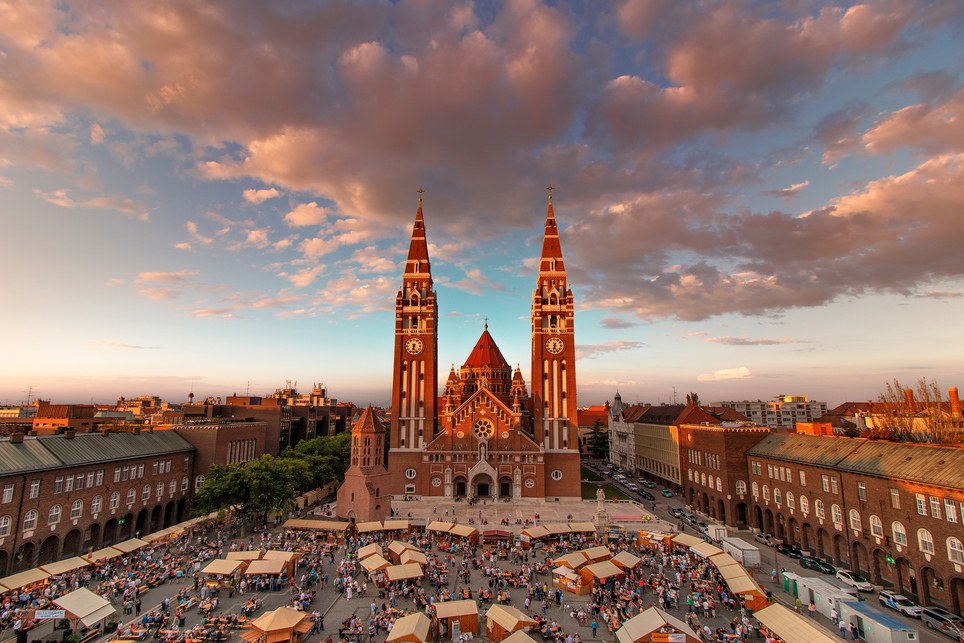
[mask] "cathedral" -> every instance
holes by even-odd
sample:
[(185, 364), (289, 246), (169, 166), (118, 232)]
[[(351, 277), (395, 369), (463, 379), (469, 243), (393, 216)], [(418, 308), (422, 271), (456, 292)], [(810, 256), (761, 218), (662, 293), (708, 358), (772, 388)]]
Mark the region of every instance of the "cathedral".
[(432, 277), (420, 199), (401, 287), (396, 297), (391, 432), (388, 465), (391, 494), (454, 499), (507, 500), (522, 498), (554, 500), (581, 498), (575, 368), (574, 303), (562, 255), (550, 194), (539, 268), (531, 305), (531, 389), (527, 385), (518, 366), (513, 370), (486, 327), (459, 370), (452, 368), (439, 395), (438, 347), (438, 307)]

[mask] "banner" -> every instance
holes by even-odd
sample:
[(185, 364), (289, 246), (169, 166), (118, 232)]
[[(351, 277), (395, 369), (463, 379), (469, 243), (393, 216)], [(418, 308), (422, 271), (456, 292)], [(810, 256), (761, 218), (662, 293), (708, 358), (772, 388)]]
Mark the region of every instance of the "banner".
[(55, 619), (62, 619), (66, 617), (66, 613), (65, 610), (35, 610), (34, 617), (36, 620)]

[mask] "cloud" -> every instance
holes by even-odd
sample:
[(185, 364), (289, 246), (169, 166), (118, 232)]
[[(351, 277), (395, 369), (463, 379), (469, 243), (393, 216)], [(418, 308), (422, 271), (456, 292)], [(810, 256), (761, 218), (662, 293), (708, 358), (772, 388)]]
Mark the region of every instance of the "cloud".
[(253, 204), (260, 204), (269, 199), (278, 197), (282, 194), (278, 190), (274, 188), (268, 189), (247, 189), (243, 191), (243, 197), (246, 202)]
[(810, 180), (807, 180), (802, 183), (792, 185), (788, 188), (772, 190), (762, 192), (763, 195), (772, 196), (784, 199), (786, 201), (791, 201), (799, 195), (802, 189), (810, 184)]
[(93, 145), (98, 145), (103, 142), (105, 137), (105, 133), (102, 127), (98, 123), (95, 122), (91, 123), (90, 136), (90, 143)]
[(504, 291), (506, 287), (503, 283), (496, 282), (485, 276), (480, 269), (476, 268), (466, 271), (466, 277), (456, 282), (451, 282), (451, 286), (473, 294), (480, 295), (487, 291)]
[(964, 151), (964, 129), (960, 126), (964, 118), (964, 86), (954, 92), (946, 101), (938, 104), (930, 103), (922, 103), (906, 107), (879, 119), (861, 138), (868, 152), (878, 155), (891, 153), (900, 148), (908, 148), (920, 150), (933, 155)]
[(322, 265), (302, 269), (291, 275), (287, 275), (287, 279), (296, 287), (301, 288), (310, 285), (325, 268), (326, 267)]
[(92, 197), (78, 202), (68, 196), (70, 189), (61, 189), (50, 192), (45, 192), (35, 189), (34, 194), (38, 197), (51, 203), (66, 208), (78, 208), (108, 210), (112, 210), (130, 215), (142, 221), (146, 221), (150, 218), (147, 208), (142, 202), (116, 196), (106, 196)]
[(386, 257), (384, 251), (374, 246), (358, 249), (353, 252), (349, 262), (359, 264), (358, 272), (362, 273), (395, 273), (399, 271), (399, 267), (397, 263)]
[(801, 340), (794, 340), (787, 338), (772, 339), (766, 338), (750, 338), (745, 336), (737, 337), (726, 336), (724, 337), (708, 337), (703, 340), (720, 344), (732, 346), (750, 346), (773, 345), (792, 343), (802, 343)]
[(931, 298), (943, 301), (954, 299), (958, 299), (964, 297), (964, 292), (932, 291), (920, 294), (917, 297), (926, 298)]
[(100, 340), (88, 341), (85, 343), (107, 348), (114, 348), (134, 350), (158, 350), (163, 347), (158, 346), (140, 346), (128, 344), (124, 342), (116, 340), (110, 340), (106, 341)]
[(191, 247), (190, 243), (185, 242), (181, 242), (183, 243), (178, 243), (173, 246), (177, 249), (181, 250), (190, 251), (192, 250), (192, 245)]
[(612, 316), (606, 315), (600, 321), (599, 327), (609, 329), (623, 329), (633, 327), (638, 325), (638, 322), (631, 321)]
[(118, 278), (113, 278), (104, 283), (105, 286), (111, 286), (123, 284), (124, 282), (122, 279)]
[(188, 289), (196, 285), (192, 277), (199, 275), (198, 271), (184, 269), (180, 271), (172, 272), (140, 272), (135, 279), (135, 284), (138, 288), (139, 293), (156, 301), (176, 299)]
[(576, 345), (576, 355), (578, 359), (591, 359), (602, 354), (627, 350), (635, 350), (643, 347), (645, 344), (641, 342), (624, 340), (619, 340), (601, 344), (589, 345)]
[(291, 227), (301, 227), (311, 225), (321, 225), (325, 220), (328, 214), (327, 210), (323, 207), (319, 207), (316, 201), (304, 204), (300, 204), (296, 206), (289, 212), (284, 217), (285, 222)]
[(209, 245), (213, 242), (213, 238), (202, 235), (198, 232), (198, 228), (196, 223), (192, 221), (186, 221), (185, 227), (193, 239), (197, 242), (203, 245)]
[(745, 367), (736, 367), (738, 368), (722, 369), (710, 374), (700, 374), (696, 380), (702, 382), (715, 381), (719, 381), (737, 379), (747, 379), (751, 377), (751, 373), (749, 369)]
[(290, 304), (302, 301), (303, 297), (296, 295), (267, 296), (259, 293), (243, 292), (234, 294), (223, 299), (220, 306), (196, 309), (191, 312), (192, 316), (199, 318), (211, 317), (230, 318), (236, 318), (235, 312), (251, 310), (259, 310), (284, 307)]

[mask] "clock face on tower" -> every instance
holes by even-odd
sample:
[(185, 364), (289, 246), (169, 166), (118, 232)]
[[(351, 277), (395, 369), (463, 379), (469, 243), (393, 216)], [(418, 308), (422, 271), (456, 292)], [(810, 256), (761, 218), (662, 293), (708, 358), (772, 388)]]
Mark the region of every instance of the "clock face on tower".
[(552, 354), (557, 354), (561, 353), (564, 349), (565, 345), (562, 339), (555, 337), (550, 337), (546, 342), (545, 346), (547, 351)]
[(411, 338), (405, 342), (405, 347), (406, 351), (410, 354), (415, 355), (421, 352), (423, 348), (423, 344), (421, 340), (417, 338)]

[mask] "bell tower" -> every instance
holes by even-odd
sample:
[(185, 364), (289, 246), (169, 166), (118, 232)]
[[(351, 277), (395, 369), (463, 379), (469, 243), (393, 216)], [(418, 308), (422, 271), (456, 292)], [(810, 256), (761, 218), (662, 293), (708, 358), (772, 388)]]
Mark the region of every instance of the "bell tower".
[(551, 197), (552, 185), (547, 188), (550, 193), (536, 287), (533, 292), (531, 312), (533, 428), (535, 440), (545, 451), (546, 497), (580, 497), (578, 425), (576, 391), (574, 320), (574, 297), (568, 284)]
[(428, 491), (420, 488), (427, 480), (403, 476), (415, 460), (421, 462), (421, 452), (434, 437), (437, 425), (438, 386), (437, 329), (437, 305), (428, 253), (422, 210), (421, 188), (419, 191), (419, 203), (401, 287), (396, 297), (391, 432), (389, 460), (389, 470), (393, 478), (393, 493), (404, 493), (406, 485), (416, 485), (415, 494)]

